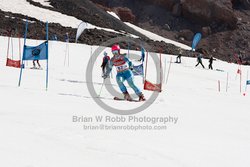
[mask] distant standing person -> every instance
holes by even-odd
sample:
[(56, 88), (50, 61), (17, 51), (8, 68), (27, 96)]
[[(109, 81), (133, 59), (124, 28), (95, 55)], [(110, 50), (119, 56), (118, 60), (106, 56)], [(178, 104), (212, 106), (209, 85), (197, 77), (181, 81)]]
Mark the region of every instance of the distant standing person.
[[(41, 69), (41, 64), (40, 66), (39, 60), (33, 60), (33, 69)], [(35, 62), (37, 62), (38, 68), (36, 66)]]
[(242, 56), (241, 52), (239, 52), (238, 56), (239, 62), (239, 64), (242, 64)]
[(65, 42), (69, 42), (70, 41), (69, 37), (69, 33), (67, 32), (66, 31), (65, 38)]
[(217, 60), (212, 57), (214, 56), (211, 56), (209, 60), (209, 64), (208, 68), (212, 70), (213, 70), (213, 69), (212, 65), (214, 60)]
[(201, 64), (203, 68), (205, 68), (202, 62), (202, 54), (200, 52), (197, 57), (197, 60), (198, 64), (197, 62), (196, 67), (200, 64)]
[(110, 58), (107, 53), (108, 52), (104, 52), (104, 55), (101, 67), (102, 67), (102, 76), (105, 74), (109, 67), (109, 64)]
[(144, 62), (145, 54), (145, 50), (142, 46), (141, 48), (141, 58), (137, 61), (140, 61)]
[(179, 48), (179, 53), (177, 57), (176, 58), (176, 63), (181, 63), (182, 50), (180, 49)]

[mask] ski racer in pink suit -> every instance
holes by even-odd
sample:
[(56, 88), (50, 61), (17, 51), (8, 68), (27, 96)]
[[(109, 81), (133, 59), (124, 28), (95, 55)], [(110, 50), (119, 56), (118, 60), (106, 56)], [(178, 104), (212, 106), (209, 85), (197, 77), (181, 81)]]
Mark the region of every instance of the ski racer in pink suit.
[(116, 80), (119, 87), (121, 91), (124, 95), (124, 99), (129, 101), (132, 100), (132, 99), (127, 91), (127, 89), (124, 84), (125, 79), (128, 83), (128, 84), (134, 91), (138, 96), (139, 97), (139, 101), (145, 101), (145, 98), (143, 94), (140, 90), (134, 83), (132, 69), (133, 71), (133, 66), (131, 61), (126, 57), (126, 54), (121, 54), (120, 51), (120, 46), (118, 45), (113, 45), (112, 48), (112, 52), (114, 56), (111, 58), (110, 62), (109, 67), (106, 73), (103, 77), (105, 79), (108, 77), (111, 71), (113, 66), (115, 66), (117, 71)]

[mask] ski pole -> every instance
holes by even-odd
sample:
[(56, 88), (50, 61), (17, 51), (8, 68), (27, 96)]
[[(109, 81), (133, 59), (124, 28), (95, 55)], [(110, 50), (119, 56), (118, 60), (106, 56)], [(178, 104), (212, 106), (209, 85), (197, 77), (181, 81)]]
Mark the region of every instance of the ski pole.
[(104, 83), (105, 83), (105, 79), (103, 79), (103, 82), (101, 88), (97, 97), (100, 97)]

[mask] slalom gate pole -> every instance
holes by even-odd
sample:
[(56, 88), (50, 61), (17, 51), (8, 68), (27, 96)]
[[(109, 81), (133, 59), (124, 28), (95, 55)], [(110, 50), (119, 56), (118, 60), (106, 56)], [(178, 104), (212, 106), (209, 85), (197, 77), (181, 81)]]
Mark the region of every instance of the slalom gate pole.
[(65, 54), (64, 61), (64, 67), (66, 64), (67, 55), (68, 47), (68, 41), (66, 44)]
[(91, 65), (93, 65), (92, 58), (92, 45), (91, 48), (90, 55)]
[(166, 77), (166, 69), (167, 59), (165, 57), (164, 66), (164, 72), (163, 79), (167, 78)]
[(67, 42), (67, 52), (68, 64), (68, 68), (70, 63), (69, 50), (69, 42)]
[(48, 32), (49, 34), (48, 29), (48, 22), (46, 22), (46, 33), (47, 45), (46, 49), (47, 59), (47, 65), (46, 69), (47, 67), (46, 72), (46, 92), (48, 88), (48, 83), (49, 77), (48, 79), (49, 72), (49, 68), (48, 65), (49, 67), (48, 63), (49, 55), (48, 57), (49, 50), (48, 52), (49, 43), (48, 39), (49, 41), (48, 36)]
[(167, 76), (165, 84), (166, 83), (167, 84), (169, 77), (171, 67), (172, 61), (172, 56), (170, 59), (170, 62)]
[(147, 70), (148, 60), (148, 51), (147, 53), (146, 62), (145, 73), (144, 82), (145, 82), (147, 74)]
[(162, 72), (162, 60), (161, 62), (162, 58), (162, 54), (161, 53), (162, 51), (160, 49), (160, 84), (162, 85), (163, 78), (162, 80), (163, 77)]
[(142, 69), (143, 67), (142, 71), (143, 73), (142, 80), (142, 84), (144, 84), (145, 79), (144, 66), (145, 62), (144, 64), (145, 54), (145, 50), (144, 52), (144, 59), (142, 61)]
[(128, 57), (129, 59), (130, 47), (130, 43), (128, 41), (127, 45), (128, 43)]
[(19, 78), (18, 87), (20, 87), (22, 75), (22, 72), (24, 67), (22, 67), (23, 65), (23, 60), (25, 52), (26, 39), (27, 35), (28, 25), (28, 19), (26, 19), (26, 24), (25, 29), (24, 40), (23, 55), (21, 66)]
[(220, 80), (218, 80), (218, 90), (220, 93)]
[(12, 61), (14, 59), (13, 54), (14, 54), (13, 51), (13, 39), (12, 36), (10, 42), (11, 40), (11, 47), (12, 55), (11, 53)]
[[(21, 60), (21, 42), (20, 35), (18, 35), (19, 41), (19, 60)], [(22, 66), (22, 65), (21, 64), (21, 66)]]
[(8, 44), (7, 53), (6, 59), (7, 61), (9, 55), (9, 51), (10, 39), (10, 35), (8, 38)]
[[(246, 83), (248, 80), (248, 75), (249, 71), (247, 69), (247, 76)], [(245, 88), (245, 94), (247, 91), (247, 82)]]

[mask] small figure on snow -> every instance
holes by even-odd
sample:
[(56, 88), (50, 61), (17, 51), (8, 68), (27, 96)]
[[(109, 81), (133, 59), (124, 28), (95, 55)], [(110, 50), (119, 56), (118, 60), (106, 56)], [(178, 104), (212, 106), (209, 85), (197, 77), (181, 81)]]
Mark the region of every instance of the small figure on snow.
[(214, 56), (211, 56), (209, 60), (209, 64), (208, 68), (212, 70), (213, 70), (213, 69), (212, 65), (214, 60), (217, 60), (212, 57)]
[(176, 58), (176, 63), (181, 63), (182, 50), (180, 49), (179, 48), (179, 53), (177, 57)]
[(70, 39), (69, 37), (69, 33), (67, 32), (66, 31), (65, 38), (65, 42), (69, 43)]
[(197, 60), (198, 64), (197, 62), (196, 67), (200, 64), (201, 64), (203, 68), (205, 68), (202, 62), (202, 54), (200, 52), (197, 57)]
[(102, 76), (106, 73), (109, 67), (109, 64), (110, 58), (107, 53), (108, 52), (104, 52), (104, 55), (101, 67), (102, 67)]
[(242, 52), (240, 51), (238, 55), (238, 58), (239, 62), (237, 63), (242, 64)]
[(113, 66), (115, 66), (117, 71), (116, 80), (119, 87), (121, 91), (124, 95), (124, 99), (130, 101), (132, 101), (132, 99), (128, 92), (127, 93), (127, 89), (125, 86), (123, 82), (126, 80), (128, 83), (128, 84), (134, 91), (138, 96), (139, 97), (139, 101), (145, 101), (145, 98), (143, 94), (140, 90), (134, 83), (132, 69), (133, 71), (133, 67), (132, 63), (125, 54), (121, 54), (120, 51), (120, 46), (118, 45), (113, 45), (111, 51), (112, 49), (112, 54), (115, 55), (111, 58), (108, 70), (103, 77), (105, 80), (109, 75), (109, 74), (111, 71)]
[[(32, 69), (41, 69), (41, 64), (40, 66), (39, 60), (33, 60), (33, 65)], [(37, 62), (38, 67), (37, 68), (35, 62)]]
[(144, 62), (145, 54), (145, 50), (142, 46), (141, 49), (141, 58), (138, 60)]

